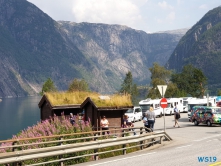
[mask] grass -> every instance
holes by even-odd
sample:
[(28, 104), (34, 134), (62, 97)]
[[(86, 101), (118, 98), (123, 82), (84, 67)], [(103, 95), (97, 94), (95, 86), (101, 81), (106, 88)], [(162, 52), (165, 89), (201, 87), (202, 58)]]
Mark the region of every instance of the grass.
[(53, 106), (62, 105), (73, 105), (82, 104), (85, 100), (89, 96), (96, 106), (101, 107), (113, 107), (128, 106), (132, 106), (131, 96), (127, 94), (119, 95), (120, 94), (109, 95), (109, 99), (104, 99), (100, 98), (100, 96), (104, 96), (94, 92), (83, 92), (77, 91), (79, 92), (57, 92), (45, 93), (45, 94), (50, 102)]

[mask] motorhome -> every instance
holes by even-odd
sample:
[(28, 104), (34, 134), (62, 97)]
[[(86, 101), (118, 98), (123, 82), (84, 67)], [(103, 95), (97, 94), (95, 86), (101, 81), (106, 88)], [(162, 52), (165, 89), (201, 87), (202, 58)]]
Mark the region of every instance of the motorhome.
[(143, 116), (145, 116), (145, 112), (148, 110), (149, 110), (150, 107), (153, 107), (155, 114), (157, 117), (162, 117), (163, 113), (163, 108), (161, 108), (160, 103), (161, 99), (144, 99), (146, 100), (141, 100), (139, 103), (140, 108), (141, 106)]
[(193, 99), (197, 99), (194, 97), (183, 97), (183, 110), (184, 112), (188, 112), (188, 103)]
[(191, 99), (188, 103), (188, 117), (190, 122), (190, 117), (192, 110), (194, 106), (208, 106), (212, 107), (216, 106), (216, 98), (214, 97), (210, 97), (206, 98), (197, 98)]
[[(180, 112), (184, 112), (183, 107), (183, 98), (167, 98), (167, 102), (169, 106), (170, 105), (171, 110), (169, 111), (172, 111), (172, 115), (174, 112), (174, 108), (177, 107), (177, 108)], [(165, 114), (171, 114), (171, 112), (167, 113), (169, 112), (165, 112)]]

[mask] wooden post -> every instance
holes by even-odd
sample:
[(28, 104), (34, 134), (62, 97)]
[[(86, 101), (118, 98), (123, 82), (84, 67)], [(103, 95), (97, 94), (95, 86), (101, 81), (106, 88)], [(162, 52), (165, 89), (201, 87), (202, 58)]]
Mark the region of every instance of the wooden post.
[[(62, 160), (60, 163), (60, 166), (64, 166), (64, 164)], [(63, 157), (63, 155), (59, 155), (59, 159), (62, 159)], [(63, 145), (63, 142), (60, 142), (60, 146)], [(63, 140), (63, 137), (58, 138), (61, 140)]]
[[(14, 162), (13, 164), (12, 162), (12, 166), (18, 166), (20, 164), (18, 162)], [(13, 152), (18, 151), (17, 147), (13, 147), (12, 149)], [(17, 141), (16, 141), (11, 144), (14, 145), (12, 146), (17, 145)]]
[(140, 127), (140, 135), (143, 134), (143, 130), (142, 132), (143, 128), (144, 127)]
[(126, 155), (126, 144), (123, 144), (123, 155)]
[(160, 137), (159, 144), (163, 143), (162, 142), (162, 137)]
[[(94, 149), (94, 153), (95, 155), (94, 156), (94, 160), (96, 160), (97, 161), (99, 156), (97, 155), (99, 154), (95, 154), (98, 153), (98, 149)], [(97, 131), (95, 134), (94, 132), (94, 136), (98, 136), (98, 135)], [(95, 141), (99, 138), (97, 137), (95, 137), (94, 140)], [(100, 133), (100, 132), (99, 131), (99, 133)]]

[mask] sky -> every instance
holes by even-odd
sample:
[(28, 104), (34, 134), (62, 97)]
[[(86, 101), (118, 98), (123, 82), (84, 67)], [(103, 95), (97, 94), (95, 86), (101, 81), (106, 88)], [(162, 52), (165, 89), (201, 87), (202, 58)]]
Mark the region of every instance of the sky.
[(79, 23), (83, 22), (96, 23), (114, 24), (125, 25), (134, 29), (138, 30), (142, 30), (148, 33), (152, 33), (161, 31), (174, 30), (185, 28), (190, 28), (200, 20), (208, 11), (213, 9), (221, 5), (221, 0), (28, 0), (50, 16), (50, 17), (56, 21), (69, 21)]

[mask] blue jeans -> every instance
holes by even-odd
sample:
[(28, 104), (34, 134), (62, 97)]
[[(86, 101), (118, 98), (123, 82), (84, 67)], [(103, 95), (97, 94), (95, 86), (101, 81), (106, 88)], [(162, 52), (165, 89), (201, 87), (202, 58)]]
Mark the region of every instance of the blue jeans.
[(148, 123), (149, 127), (152, 131), (153, 132), (155, 120), (148, 120)]

